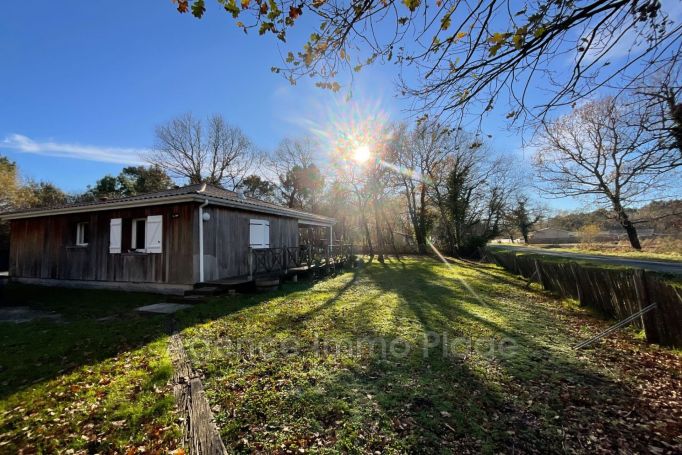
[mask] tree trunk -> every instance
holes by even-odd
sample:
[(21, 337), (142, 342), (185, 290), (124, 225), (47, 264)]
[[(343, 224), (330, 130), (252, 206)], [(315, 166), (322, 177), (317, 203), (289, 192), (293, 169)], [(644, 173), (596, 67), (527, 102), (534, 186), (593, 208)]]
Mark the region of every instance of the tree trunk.
[(614, 204), (617, 206), (615, 208), (618, 219), (621, 225), (626, 231), (629, 240), (632, 247), (637, 250), (641, 250), (641, 246), (636, 229), (634, 225), (630, 220), (624, 208), (619, 205), (621, 204)]
[(627, 233), (630, 243), (633, 248), (637, 250), (641, 250), (641, 246), (635, 226), (629, 221), (627, 221), (627, 225), (625, 224), (623, 225)]
[(425, 234), (423, 230), (422, 226), (417, 226), (417, 228), (415, 231), (415, 235), (418, 248), (418, 252), (421, 256), (422, 255), (426, 253), (426, 241)]
[(384, 244), (381, 229), (381, 224), (378, 205), (378, 199), (375, 195), (373, 198), (373, 206), (375, 218), (376, 235), (377, 245), (377, 253), (378, 259), (380, 263), (384, 263), (384, 259), (383, 248)]
[(525, 244), (528, 244), (529, 242), (528, 232), (527, 231), (523, 231), (522, 234), (524, 241)]
[(418, 230), (415, 231), (417, 239), (418, 251), (420, 255), (426, 254), (427, 250), (426, 246), (426, 226), (427, 222), (426, 205), (426, 186), (422, 183), (420, 186), (420, 207), (418, 221)]
[(363, 214), (362, 219), (364, 227), (365, 235), (368, 248), (369, 260), (372, 261), (374, 257), (373, 245), (372, 245), (370, 229), (367, 220), (365, 216)]

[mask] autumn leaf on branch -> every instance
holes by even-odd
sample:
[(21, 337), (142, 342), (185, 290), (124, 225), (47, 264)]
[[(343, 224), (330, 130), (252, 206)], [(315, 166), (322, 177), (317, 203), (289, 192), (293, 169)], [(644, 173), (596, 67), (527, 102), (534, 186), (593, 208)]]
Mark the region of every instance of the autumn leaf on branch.
[(188, 0), (176, 0), (178, 6), (177, 7), (178, 12), (182, 13), (186, 13), (187, 12), (189, 7), (188, 2)]
[(192, 9), (192, 14), (197, 18), (201, 18), (206, 10), (204, 2), (204, 0), (197, 0), (192, 4), (191, 11)]
[(421, 2), (421, 0), (403, 0), (403, 3), (413, 12), (418, 8)]
[(292, 5), (290, 8), (289, 13), (289, 17), (293, 20), (294, 20), (301, 16), (303, 11), (302, 11), (301, 7), (296, 7)]

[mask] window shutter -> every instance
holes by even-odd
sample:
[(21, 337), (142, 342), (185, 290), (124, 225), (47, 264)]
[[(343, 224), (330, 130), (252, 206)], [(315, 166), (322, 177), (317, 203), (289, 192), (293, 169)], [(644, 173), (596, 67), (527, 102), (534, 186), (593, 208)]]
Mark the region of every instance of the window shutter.
[(146, 229), (145, 249), (147, 253), (162, 253), (162, 249), (163, 215), (158, 215), (154, 216), (147, 216)]
[(110, 219), (110, 238), (109, 253), (121, 253), (122, 223), (122, 219), (120, 218)]
[(250, 220), (250, 247), (255, 248), (263, 248), (262, 240), (263, 238), (262, 232), (263, 228), (263, 221), (259, 220)]
[(263, 221), (262, 238), (262, 244), (264, 248), (270, 248), (270, 236), (269, 231), (270, 225), (269, 221)]

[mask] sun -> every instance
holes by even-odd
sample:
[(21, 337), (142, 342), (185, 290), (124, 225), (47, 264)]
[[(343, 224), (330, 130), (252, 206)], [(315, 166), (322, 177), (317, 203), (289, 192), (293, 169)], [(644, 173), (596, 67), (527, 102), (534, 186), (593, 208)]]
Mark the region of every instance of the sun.
[(364, 163), (369, 160), (371, 156), (371, 152), (369, 146), (366, 144), (361, 144), (353, 150), (353, 154), (352, 158), (359, 163)]

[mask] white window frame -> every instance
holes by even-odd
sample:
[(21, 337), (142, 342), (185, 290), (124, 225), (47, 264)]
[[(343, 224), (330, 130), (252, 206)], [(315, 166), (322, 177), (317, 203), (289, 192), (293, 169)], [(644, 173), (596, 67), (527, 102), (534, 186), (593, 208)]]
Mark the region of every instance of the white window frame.
[(76, 231), (76, 245), (79, 246), (87, 246), (88, 244), (89, 243), (84, 242), (84, 237), (85, 229), (84, 227), (89, 225), (89, 222), (80, 222), (75, 226), (77, 227)]
[[(131, 224), (131, 251), (146, 253), (147, 241), (146, 237), (147, 227), (147, 218), (133, 218)], [(137, 245), (137, 222), (145, 222), (145, 235), (144, 242), (145, 248), (141, 249), (137, 249), (135, 246)]]

